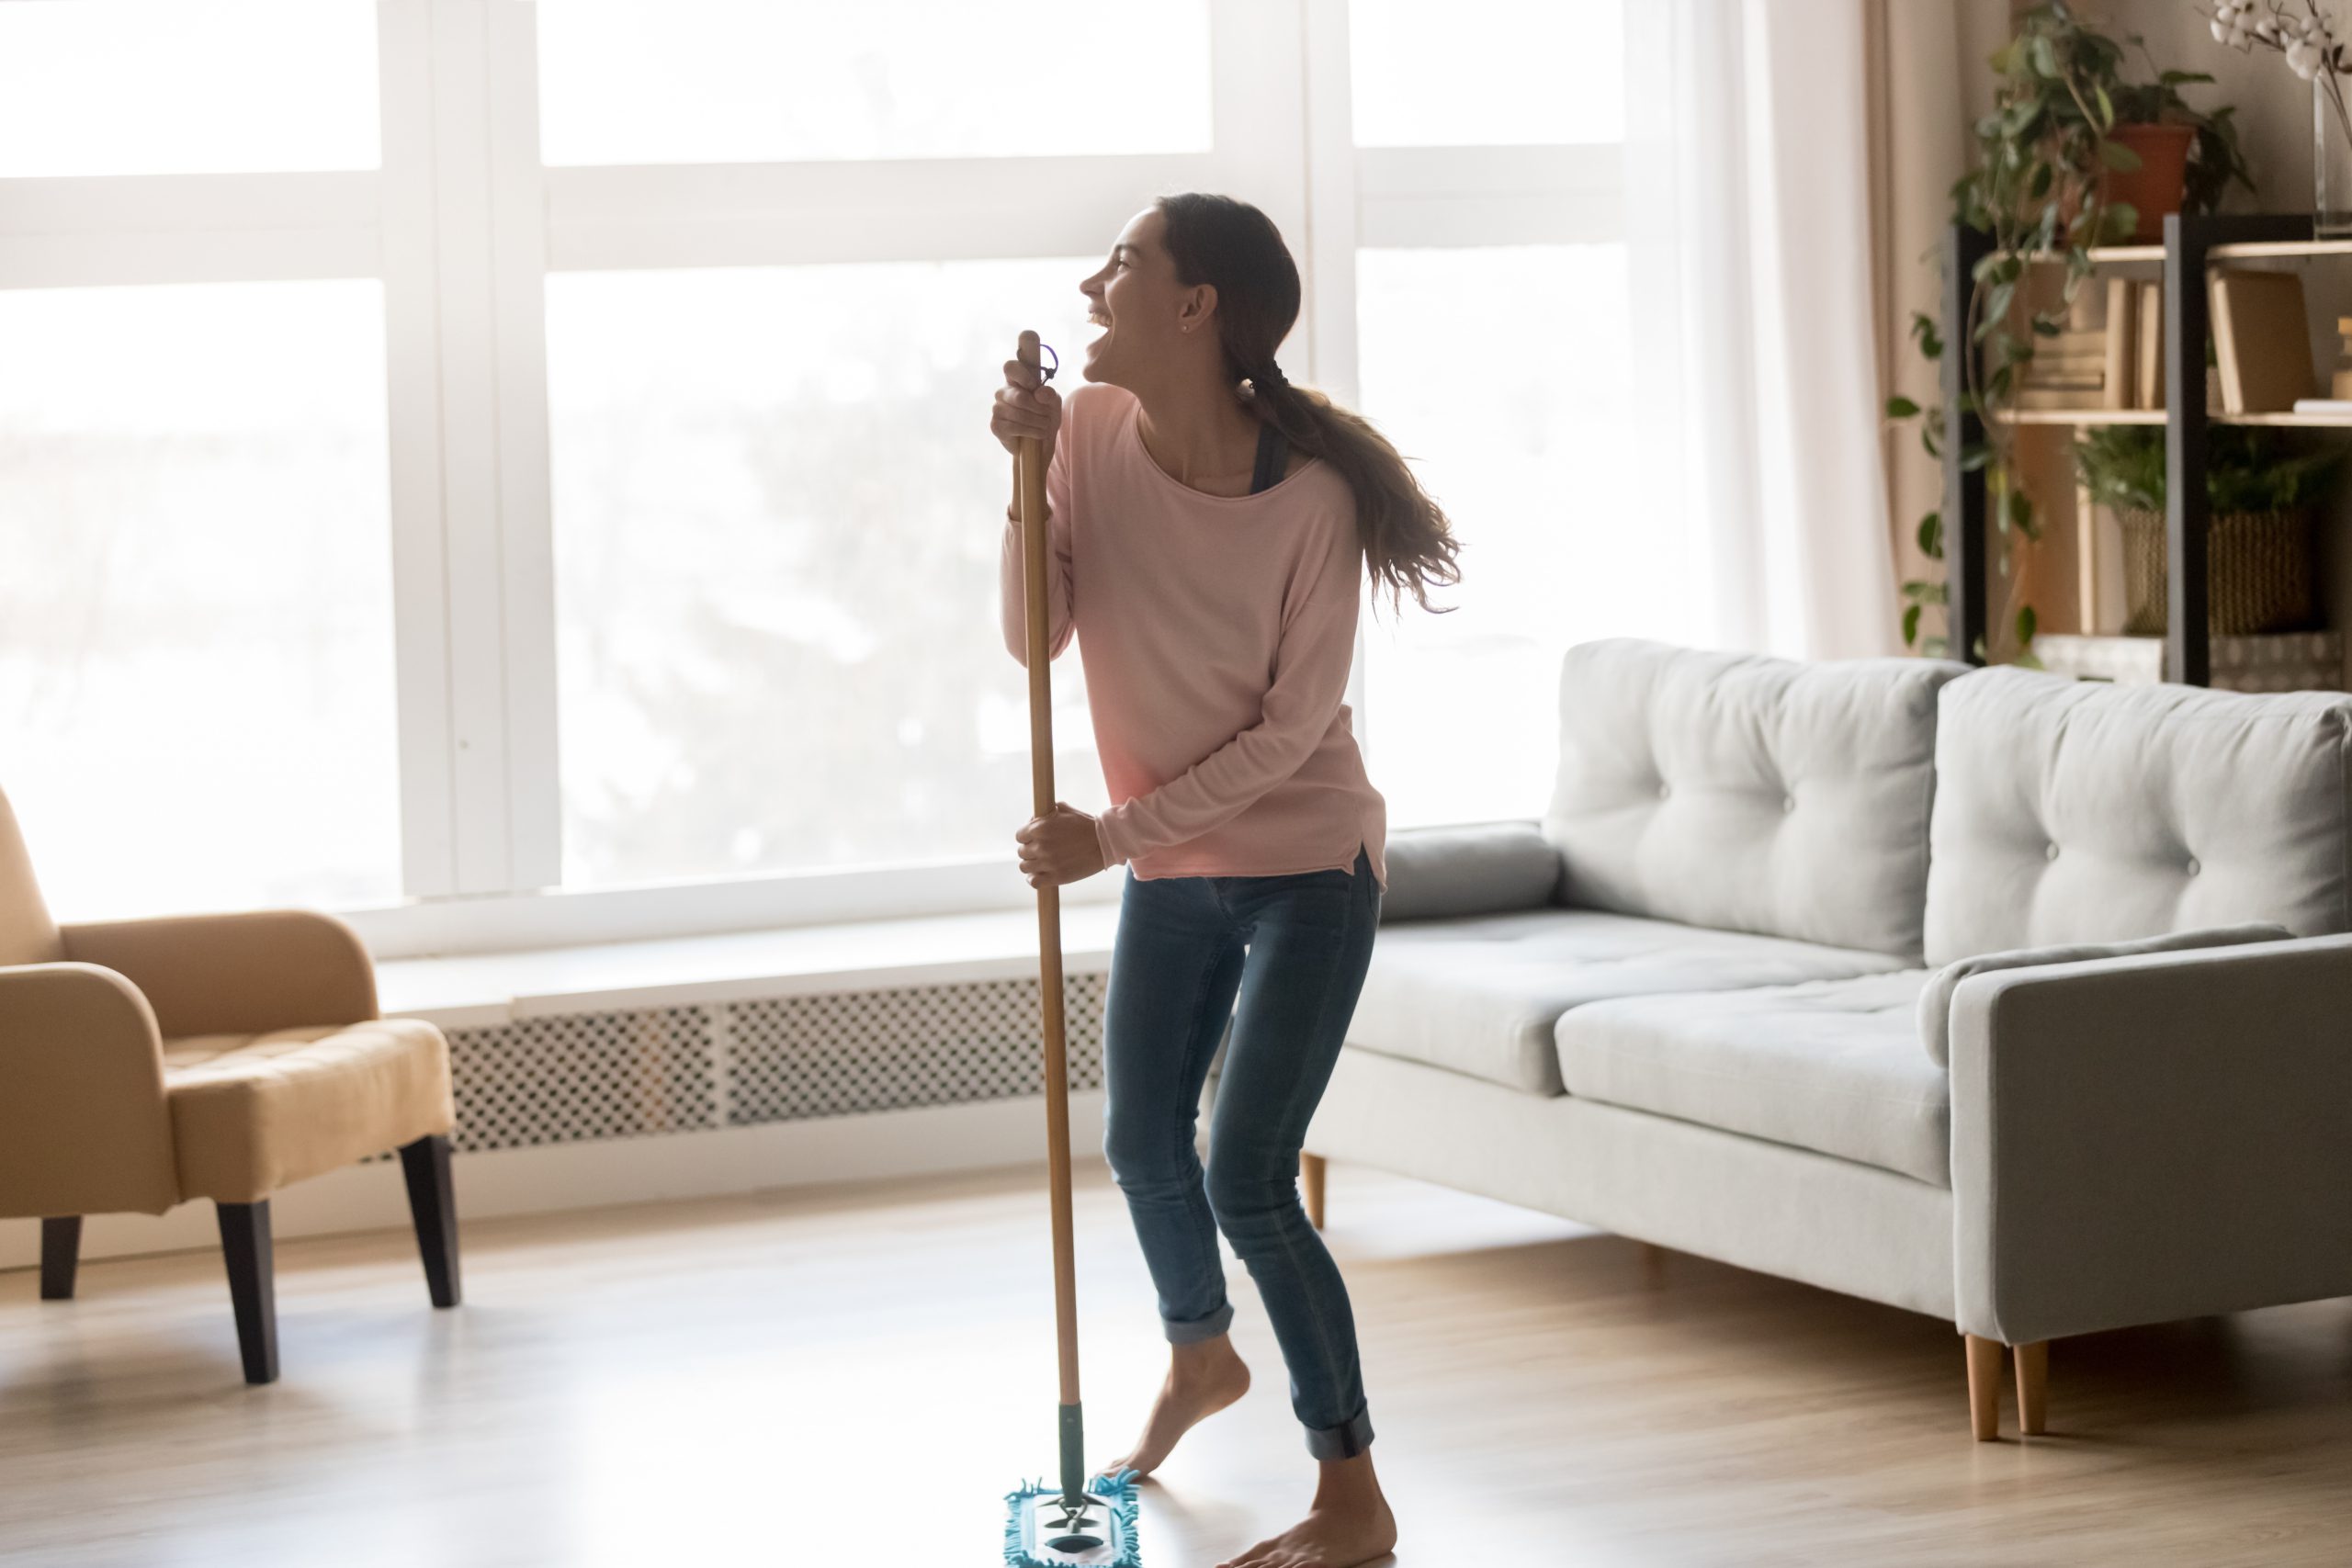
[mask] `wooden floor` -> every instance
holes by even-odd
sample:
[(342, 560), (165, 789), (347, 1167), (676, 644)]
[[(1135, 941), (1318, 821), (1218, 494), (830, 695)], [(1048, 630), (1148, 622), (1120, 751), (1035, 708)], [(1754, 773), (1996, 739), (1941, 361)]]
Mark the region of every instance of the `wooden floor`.
[[(763, 1564), (985, 1568), (1000, 1561), (1001, 1493), (1054, 1462), (1053, 1351), (1041, 1180), (1023, 1172), (476, 1224), (465, 1233), (465, 1307), (435, 1314), (405, 1235), (289, 1242), (278, 1248), (283, 1382), (242, 1385), (220, 1261), (201, 1255), (86, 1264), (75, 1303), (40, 1303), (31, 1271), (0, 1274), (0, 1561), (18, 1564), (322, 1565)], [(1382, 1462), (1405, 1532), (1400, 1568), (1568, 1564), (2340, 1564), (2352, 1560), (2352, 1303), (2336, 1302), (2061, 1342), (2052, 1350), (2051, 1437), (1981, 1446), (1968, 1437), (1961, 1345), (1951, 1326), (1347, 1167), (1331, 1172), (1332, 1242), (1356, 1293)], [(1148, 1568), (1195, 1568), (1291, 1521), (1309, 1474), (1264, 1318), (1238, 1268), (1238, 1342), (1261, 1374), (1250, 1398), (1202, 1427), (1146, 1493), (1143, 1545)], [(1092, 1451), (1107, 1456), (1136, 1426), (1163, 1361), (1149, 1292), (1116, 1197), (1097, 1168), (1081, 1168), (1079, 1220)]]

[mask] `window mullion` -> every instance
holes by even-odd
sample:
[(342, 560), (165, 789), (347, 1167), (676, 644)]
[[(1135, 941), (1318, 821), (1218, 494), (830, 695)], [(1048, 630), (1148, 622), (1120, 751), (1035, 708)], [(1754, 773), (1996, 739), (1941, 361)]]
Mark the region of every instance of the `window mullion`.
[(545, 295), (548, 266), (548, 209), (539, 141), (536, 6), (494, 4), (489, 10), (488, 58), (498, 485), (503, 564), (510, 889), (520, 891), (558, 886), (561, 878), (561, 827), (558, 747), (558, 680)]
[(551, 561), (548, 524), (542, 292), (546, 236), (537, 178), (529, 9), (473, 0), (432, 0), (425, 6), (384, 6), (387, 318), (391, 347), (394, 547), (400, 653), (405, 882), (412, 896), (493, 894), (547, 886), (558, 881)]
[(381, 260), (387, 355), (387, 409), (403, 890), (411, 898), (447, 895), (458, 888), (456, 786), (450, 674), (448, 565), (443, 513), (441, 365), (433, 169), (433, 17), (424, 6), (384, 6), (379, 9), (382, 156)]
[[(1350, 409), (1358, 406), (1355, 260), (1359, 176), (1351, 124), (1351, 74), (1347, 0), (1303, 0), (1306, 40), (1303, 86), (1306, 189), (1303, 254), (1306, 326), (1306, 373), (1313, 383)], [(1345, 694), (1360, 749), (1371, 759), (1373, 721), (1366, 702), (1366, 641), (1374, 599), (1367, 585)]]

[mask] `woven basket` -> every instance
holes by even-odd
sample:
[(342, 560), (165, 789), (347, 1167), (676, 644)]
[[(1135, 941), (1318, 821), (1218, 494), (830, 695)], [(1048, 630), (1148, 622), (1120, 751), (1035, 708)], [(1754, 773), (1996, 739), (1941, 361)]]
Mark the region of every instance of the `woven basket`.
[[(2317, 622), (2311, 515), (2308, 510), (2227, 513), (2211, 518), (2208, 545), (2209, 629), (2214, 635), (2248, 635), (2308, 629)], [(2162, 635), (2167, 628), (2166, 523), (2161, 513), (2117, 508), (2124, 547), (2128, 635)]]

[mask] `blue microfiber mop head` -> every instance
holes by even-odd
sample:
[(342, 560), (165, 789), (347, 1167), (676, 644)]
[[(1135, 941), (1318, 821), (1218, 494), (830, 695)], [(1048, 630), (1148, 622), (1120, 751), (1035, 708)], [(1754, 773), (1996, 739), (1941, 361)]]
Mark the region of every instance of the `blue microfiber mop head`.
[(1005, 1559), (1010, 1568), (1138, 1568), (1141, 1561), (1136, 1535), (1139, 1511), (1134, 1471), (1124, 1471), (1115, 1475), (1093, 1477), (1086, 1488), (1094, 1504), (1075, 1526), (1064, 1509), (1062, 1490), (1038, 1483), (1007, 1495), (1010, 1517), (1006, 1533)]

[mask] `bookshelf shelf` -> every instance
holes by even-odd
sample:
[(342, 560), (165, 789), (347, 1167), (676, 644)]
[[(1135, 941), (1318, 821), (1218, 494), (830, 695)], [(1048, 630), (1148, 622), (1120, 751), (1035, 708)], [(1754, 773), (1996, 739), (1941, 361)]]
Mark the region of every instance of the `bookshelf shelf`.
[[(2168, 601), (2163, 667), (2166, 679), (2192, 685), (2212, 684), (2208, 538), (2211, 516), (2205, 477), (2210, 429), (2217, 424), (2352, 431), (2352, 416), (2331, 413), (2222, 413), (2206, 406), (2206, 352), (2212, 323), (2207, 273), (2215, 263), (2250, 259), (2352, 256), (2352, 240), (2320, 240), (2310, 215), (2167, 215), (2163, 244), (2097, 246), (2088, 253), (2095, 265), (2139, 264), (2158, 269), (2164, 409), (2036, 409), (1998, 411), (1995, 419), (2007, 426), (2159, 426), (2164, 428), (2166, 468), (2165, 570)], [(1992, 558), (1985, 475), (1961, 461), (1963, 450), (1982, 437), (1978, 417), (1962, 412), (1945, 445), (1943, 517), (1947, 563), (1948, 640), (1955, 657), (1980, 661), (1988, 637)], [(1943, 308), (1945, 342), (1965, 344), (1974, 268), (1992, 251), (1991, 236), (1981, 231), (1955, 226), (1948, 240)], [(1965, 378), (1962, 354), (1948, 353), (1943, 359), (1943, 393), (1948, 409), (1960, 405)]]
[(2352, 255), (2352, 240), (2304, 240), (2278, 242), (2256, 242), (2216, 244), (2208, 251), (2209, 260), (2227, 260), (2335, 255)]
[[(2168, 416), (2165, 410), (1999, 410), (1994, 416), (1996, 423), (2018, 425), (2143, 425), (2155, 426), (2166, 424)], [(2216, 424), (2320, 429), (2352, 429), (2352, 415), (2295, 413), (2290, 412), (2230, 413), (2210, 410), (2207, 422)]]
[(2109, 409), (2056, 410), (2000, 410), (1994, 414), (1996, 423), (2019, 425), (2163, 425), (2166, 421), (2165, 411)]
[(2208, 415), (2210, 422), (2218, 424), (2320, 429), (2352, 429), (2352, 416), (2335, 414), (2298, 413), (2288, 412), (2227, 413), (2215, 412)]
[[(2294, 240), (2287, 241), (2232, 243), (2214, 245), (2207, 252), (2209, 261), (2285, 258), (2352, 254), (2352, 240)], [(2093, 246), (2087, 253), (2094, 265), (2162, 264), (2167, 255), (2163, 244)], [(2064, 253), (2037, 253), (2035, 260), (2063, 261)]]

